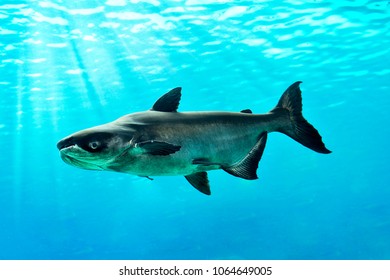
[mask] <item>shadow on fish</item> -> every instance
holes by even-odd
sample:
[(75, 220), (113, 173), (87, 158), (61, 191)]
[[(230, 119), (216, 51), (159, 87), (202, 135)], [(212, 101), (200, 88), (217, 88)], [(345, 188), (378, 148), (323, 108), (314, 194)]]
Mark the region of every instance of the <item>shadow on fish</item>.
[(256, 172), (266, 144), (268, 132), (282, 132), (313, 151), (326, 154), (331, 153), (325, 146), (317, 130), (305, 120), (302, 114), (302, 102), (301, 91), (299, 87), (300, 82), (294, 82), (283, 94), (275, 108), (265, 114), (253, 114), (251, 110), (247, 109), (240, 112), (176, 112), (181, 98), (181, 87), (173, 89), (158, 99), (150, 110), (126, 115), (112, 122), (77, 132), (59, 141), (57, 145), (62, 159), (68, 164), (81, 168), (91, 170), (103, 170), (127, 173), (143, 177), (156, 176), (184, 176), (193, 187), (207, 195), (211, 195), (207, 171), (221, 169), (232, 175), (249, 180), (258, 179)]

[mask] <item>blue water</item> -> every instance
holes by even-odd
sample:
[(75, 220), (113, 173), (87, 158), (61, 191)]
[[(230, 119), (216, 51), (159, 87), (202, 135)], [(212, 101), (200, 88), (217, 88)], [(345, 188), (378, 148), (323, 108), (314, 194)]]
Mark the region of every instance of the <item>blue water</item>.
[[(390, 5), (388, 1), (250, 1), (208, 0), (166, 1), (152, 0), (26, 1), (0, 2), (0, 134), (1, 138), (0, 177), (0, 259), (390, 259), (390, 187), (388, 142), (390, 122)], [(282, 134), (274, 133), (269, 135), (266, 149), (258, 169), (259, 180), (247, 181), (220, 171), (208, 172), (213, 195), (207, 197), (198, 192), (182, 177), (155, 177), (153, 181), (125, 174), (82, 170), (65, 164), (60, 158), (56, 145), (57, 141), (75, 131), (108, 122), (128, 113), (149, 109), (162, 94), (177, 86), (184, 87), (179, 111), (213, 110), (234, 111), (250, 108), (256, 113), (263, 113), (273, 108), (287, 85), (302, 80), (304, 116), (319, 130), (332, 155), (317, 154)]]

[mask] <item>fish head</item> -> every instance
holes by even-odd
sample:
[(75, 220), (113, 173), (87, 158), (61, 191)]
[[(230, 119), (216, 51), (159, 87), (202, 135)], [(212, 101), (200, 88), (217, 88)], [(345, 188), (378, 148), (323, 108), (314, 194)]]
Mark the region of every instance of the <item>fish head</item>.
[(133, 136), (132, 131), (120, 129), (116, 130), (107, 124), (100, 126), (80, 131), (70, 135), (61, 140), (57, 143), (57, 147), (60, 151), (60, 155), (63, 161), (68, 164), (79, 168), (91, 170), (108, 170), (110, 165), (119, 157), (131, 148), (131, 140)]

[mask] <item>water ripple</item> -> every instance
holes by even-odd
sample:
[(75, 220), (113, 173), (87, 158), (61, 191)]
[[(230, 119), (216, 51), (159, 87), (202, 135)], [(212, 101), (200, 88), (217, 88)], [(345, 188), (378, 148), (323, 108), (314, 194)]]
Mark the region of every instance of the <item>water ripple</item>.
[[(335, 81), (354, 77), (376, 76), (384, 79), (388, 72), (381, 62), (389, 59), (389, 49), (384, 47), (390, 44), (389, 17), (389, 5), (384, 1), (302, 1), (246, 1), (222, 1), (189, 0), (185, 2), (142, 1), (138, 0), (74, 1), (61, 2), (44, 0), (15, 5), (0, 5), (0, 56), (0, 70), (13, 65), (15, 74), (22, 64), (28, 79), (34, 79), (29, 88), (44, 89), (45, 78), (36, 73), (45, 73), (44, 68), (52, 69), (47, 75), (52, 79), (55, 88), (62, 88), (65, 83), (58, 83), (63, 75), (69, 76), (75, 87), (82, 88), (85, 95), (97, 94), (96, 100), (104, 100), (105, 88), (107, 84), (120, 91), (130, 90), (126, 82), (129, 75), (139, 81), (168, 83), (170, 77), (178, 77), (179, 82), (194, 72), (205, 89), (210, 86), (202, 76), (224, 72), (227, 77), (212, 77), (213, 81), (225, 78), (230, 81), (240, 80), (231, 87), (248, 86), (248, 80), (254, 80), (254, 88), (270, 75), (281, 81), (295, 72), (302, 76), (317, 77), (324, 74)], [(269, 72), (268, 68), (281, 70)], [(223, 89), (211, 89), (217, 92)], [(38, 94), (45, 94), (43, 89)]]
[(43, 8), (50, 8), (67, 13), (70, 15), (91, 15), (100, 13), (104, 12), (105, 8), (104, 6), (100, 6), (91, 8), (75, 9), (70, 9), (52, 2), (43, 1), (38, 4)]

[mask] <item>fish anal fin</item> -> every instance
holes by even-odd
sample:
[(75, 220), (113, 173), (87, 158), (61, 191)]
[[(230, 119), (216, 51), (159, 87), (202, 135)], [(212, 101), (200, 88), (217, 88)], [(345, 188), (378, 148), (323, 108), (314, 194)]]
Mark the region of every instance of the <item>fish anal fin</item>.
[(166, 156), (174, 153), (180, 150), (181, 146), (174, 145), (169, 143), (153, 140), (149, 140), (151, 141), (147, 141), (136, 143), (135, 146), (136, 148), (140, 148), (144, 150), (144, 153), (152, 155), (162, 156)]
[(181, 87), (177, 87), (162, 96), (156, 101), (151, 110), (163, 112), (177, 112), (181, 97)]
[(239, 112), (243, 113), (252, 114), (252, 110), (248, 109), (243, 109), (245, 110), (242, 110)]
[(264, 151), (267, 139), (267, 133), (263, 132), (260, 136), (258, 141), (248, 154), (240, 161), (232, 166), (226, 167), (222, 167), (223, 170), (232, 175), (238, 177), (249, 180), (259, 179), (256, 173), (258, 166), (260, 160)]
[(192, 174), (185, 176), (185, 177), (190, 184), (196, 189), (202, 193), (208, 195), (210, 195), (211, 194), (208, 177), (206, 172), (200, 172)]

